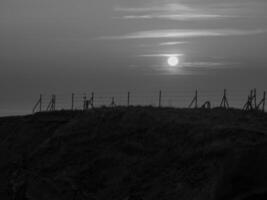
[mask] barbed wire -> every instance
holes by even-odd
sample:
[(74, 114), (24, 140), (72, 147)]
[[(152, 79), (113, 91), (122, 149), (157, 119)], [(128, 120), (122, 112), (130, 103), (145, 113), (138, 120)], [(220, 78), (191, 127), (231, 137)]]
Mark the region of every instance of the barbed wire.
[[(39, 107), (39, 111), (45, 111), (52, 102), (53, 95), (55, 96), (55, 102), (54, 102), (56, 110), (70, 110), (85, 109), (85, 103), (87, 102), (89, 106), (96, 107), (109, 106), (113, 105), (120, 106), (151, 106), (174, 107), (182, 107), (180, 108), (188, 107), (193, 98), (194, 98), (195, 92), (194, 90), (168, 90), (160, 92), (158, 91), (144, 92), (146, 91), (134, 92), (121, 92), (117, 91), (113, 93), (114, 92), (92, 92), (65, 94), (64, 93), (56, 94), (42, 94), (39, 99), (33, 110), (34, 113)], [(197, 103), (200, 106), (208, 102), (212, 107), (216, 107), (220, 106), (223, 98), (224, 92), (215, 90), (198, 90)], [(229, 101), (230, 107), (237, 108), (243, 108), (247, 101), (249, 96), (252, 90), (240, 89), (242, 90), (229, 90), (225, 97), (228, 104)], [(261, 106), (265, 107), (265, 91), (258, 92), (256, 95), (256, 90), (254, 90), (255, 94), (255, 101), (261, 101)]]

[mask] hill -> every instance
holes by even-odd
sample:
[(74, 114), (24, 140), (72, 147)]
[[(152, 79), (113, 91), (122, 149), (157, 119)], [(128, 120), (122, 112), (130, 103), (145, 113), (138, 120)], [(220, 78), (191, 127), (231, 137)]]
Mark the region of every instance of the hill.
[[(226, 110), (216, 109), (210, 110), (139, 107), (119, 108), (101, 108), (84, 112), (77, 111), (73, 112), (63, 111), (51, 113), (39, 113), (29, 116), (0, 118), (0, 199), (59, 200), (71, 200), (94, 199), (113, 200), (182, 199), (186, 200), (195, 199), (232, 199), (241, 197), (248, 198), (252, 195), (266, 195), (267, 140), (267, 115), (263, 113), (246, 113), (239, 110)], [(258, 196), (258, 198), (266, 199), (266, 196)]]

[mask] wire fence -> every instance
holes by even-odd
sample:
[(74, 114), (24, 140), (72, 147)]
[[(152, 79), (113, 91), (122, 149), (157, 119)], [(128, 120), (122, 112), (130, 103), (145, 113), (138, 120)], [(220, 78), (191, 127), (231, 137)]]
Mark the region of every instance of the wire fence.
[[(264, 110), (265, 108), (265, 99), (266, 93), (263, 91), (259, 91), (255, 90), (221, 91), (207, 91), (203, 90), (189, 91), (168, 91), (140, 92), (95, 92), (83, 93), (61, 94), (41, 94), (32, 112), (63, 110), (83, 110), (91, 108), (115, 106), (146, 106), (163, 107), (186, 108), (192, 103), (193, 107), (202, 107), (205, 103), (211, 107), (219, 107), (223, 105), (228, 107), (242, 109), (248, 104), (252, 108)], [(221, 104), (225, 101), (226, 104)]]

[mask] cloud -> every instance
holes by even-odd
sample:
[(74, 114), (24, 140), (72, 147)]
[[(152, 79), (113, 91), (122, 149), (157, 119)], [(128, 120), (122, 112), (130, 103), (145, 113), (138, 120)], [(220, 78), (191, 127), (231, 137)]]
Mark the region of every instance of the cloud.
[(177, 57), (184, 56), (184, 54), (143, 54), (145, 55), (140, 55), (137, 57), (170, 57), (174, 56)]
[(195, 20), (204, 20), (215, 19), (232, 18), (236, 16), (230, 16), (214, 14), (192, 14), (188, 13), (186, 14), (164, 14), (144, 15), (126, 15), (121, 17), (121, 19), (130, 19), (134, 20), (143, 19), (155, 19), (172, 20), (180, 21)]
[(186, 67), (190, 67), (195, 68), (195, 67), (204, 68), (210, 68), (221, 67), (228, 66), (226, 65), (230, 63), (225, 64), (227, 63), (217, 62), (187, 62), (182, 64), (184, 65), (182, 66)]
[(158, 43), (146, 44), (141, 44), (138, 46), (143, 47), (156, 47), (169, 46), (173, 46), (182, 44), (186, 44), (189, 42), (187, 41), (172, 41), (168, 42), (162, 42)]
[(180, 4), (162, 4), (162, 5), (146, 7), (118, 7), (114, 10), (123, 14), (123, 15), (117, 18), (122, 19), (129, 19), (134, 20), (149, 19), (174, 20), (178, 21), (195, 20), (203, 20), (218, 19), (222, 19), (236, 17), (238, 16), (234, 15), (230, 15), (229, 12), (225, 12), (225, 10), (222, 10), (218, 8), (210, 8), (207, 6), (198, 6), (200, 5), (193, 7), (192, 5)]
[(131, 7), (133, 8), (125, 7), (115, 7), (114, 11), (127, 12), (137, 13), (148, 12), (159, 12), (163, 11), (167, 12), (184, 11), (194, 11), (194, 9), (188, 6), (181, 4), (175, 3), (177, 4), (167, 4), (160, 6), (142, 7)]
[(229, 29), (223, 29), (191, 30), (190, 30), (168, 29), (163, 29), (165, 30), (157, 30), (145, 31), (130, 33), (125, 35), (115, 36), (103, 36), (98, 38), (98, 39), (103, 40), (114, 40), (145, 39), (150, 39), (171, 38), (188, 38), (207, 37), (213, 37), (234, 36), (242, 36), (260, 34), (266, 33), (267, 31), (265, 30), (260, 29), (256, 30), (251, 30)]
[(172, 46), (181, 44), (185, 44), (189, 42), (183, 41), (174, 41), (172, 42), (164, 42), (157, 44), (160, 46)]

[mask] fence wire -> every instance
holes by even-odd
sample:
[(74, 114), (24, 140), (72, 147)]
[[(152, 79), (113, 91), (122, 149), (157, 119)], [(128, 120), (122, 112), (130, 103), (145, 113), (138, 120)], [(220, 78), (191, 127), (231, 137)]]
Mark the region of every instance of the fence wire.
[[(181, 91), (175, 91), (172, 90), (168, 91), (140, 92), (93, 92), (93, 106), (97, 108), (105, 106), (107, 107), (112, 106), (155, 106), (181, 108), (187, 108), (193, 99), (195, 94), (194, 90), (188, 91), (185, 90)], [(87, 93), (58, 94), (54, 94), (56, 98), (55, 106), (56, 110), (80, 110), (84, 109), (84, 104), (85, 100), (90, 100), (92, 97), (92, 91)], [(242, 90), (234, 91), (228, 90), (226, 95), (230, 108), (237, 108), (241, 109), (246, 103), (250, 94), (250, 90)], [(198, 90), (198, 106), (200, 107), (209, 100), (211, 107), (219, 107), (223, 97), (223, 91), (204, 91)], [(46, 110), (53, 96), (49, 94), (42, 94), (41, 101), (41, 105), (42, 111)], [(264, 97), (264, 91), (257, 91), (256, 97), (259, 103)]]

